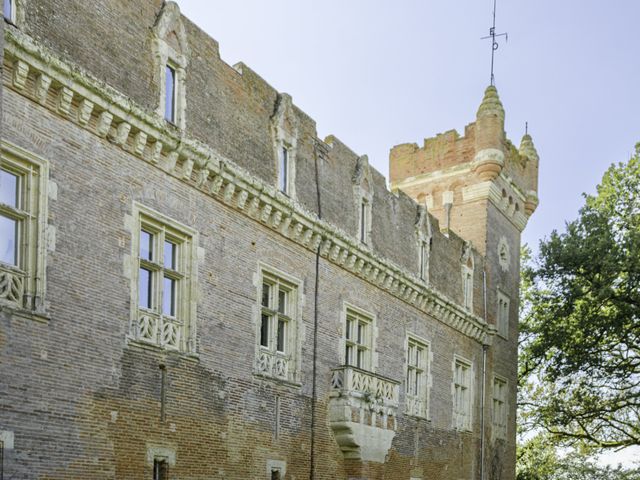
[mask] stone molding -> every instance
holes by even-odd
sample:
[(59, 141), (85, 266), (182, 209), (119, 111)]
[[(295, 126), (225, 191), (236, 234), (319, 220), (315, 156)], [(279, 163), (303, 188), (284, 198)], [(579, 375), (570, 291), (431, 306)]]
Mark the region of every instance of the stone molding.
[(353, 366), (343, 365), (332, 370), (331, 387), (329, 405), (329, 423), (335, 438), (345, 458), (384, 463), (397, 429), (397, 416), (399, 404), (399, 382)]
[[(310, 251), (319, 251), (324, 259), (346, 270), (478, 342), (490, 343), (496, 329), (426, 283), (412, 273), (377, 254), (337, 227), (322, 220), (295, 201), (246, 171), (209, 146), (187, 136), (186, 132), (167, 124), (162, 117), (144, 110), (132, 100), (79, 67), (62, 60), (45, 47), (12, 26), (5, 26), (5, 63), (13, 64), (13, 77), (4, 80), (7, 87), (57, 113), (80, 127), (106, 139), (129, 154), (149, 163), (260, 223)], [(26, 82), (31, 76), (36, 82)]]

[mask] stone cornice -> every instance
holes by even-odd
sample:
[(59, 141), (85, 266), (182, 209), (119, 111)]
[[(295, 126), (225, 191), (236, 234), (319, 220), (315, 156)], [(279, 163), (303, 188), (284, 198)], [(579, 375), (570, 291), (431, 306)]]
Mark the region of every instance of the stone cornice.
[(407, 303), (478, 342), (489, 343), (495, 334), (495, 329), (419, 279), (413, 274), (358, 243), (356, 239), (334, 226), (322, 220), (299, 204), (221, 155), (209, 146), (188, 137), (186, 132), (171, 126), (160, 117), (141, 108), (130, 99), (77, 66), (67, 63), (28, 36), (13, 27), (5, 26), (5, 62), (12, 64), (12, 77), (5, 85), (102, 138), (132, 155), (157, 167), (228, 206), (250, 217), (310, 251), (319, 251), (322, 257)]
[(392, 182), (390, 187), (394, 190), (401, 189), (405, 189), (422, 185), (426, 183), (430, 183), (434, 180), (441, 180), (445, 178), (452, 177), (471, 172), (471, 165), (467, 163), (467, 164), (456, 165), (449, 168), (421, 174), (409, 177), (397, 182)]

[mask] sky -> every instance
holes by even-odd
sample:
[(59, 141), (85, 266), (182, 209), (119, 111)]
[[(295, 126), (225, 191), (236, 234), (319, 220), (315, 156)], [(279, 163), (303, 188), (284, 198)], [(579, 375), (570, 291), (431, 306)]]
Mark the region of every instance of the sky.
[[(463, 135), (465, 124), (472, 123), (490, 77), (491, 43), (480, 38), (488, 35), (492, 20), (493, 0), (214, 0), (177, 0), (183, 13), (219, 42), (222, 59), (231, 65), (242, 61), (279, 91), (289, 93), (297, 106), (315, 119), (320, 139), (332, 133), (358, 154), (367, 154), (371, 164), (388, 178), (388, 153), (395, 144), (417, 142), (454, 128)], [(540, 157), (539, 205), (523, 234), (523, 241), (536, 249), (539, 241), (555, 229), (563, 232), (565, 222), (575, 219), (583, 202), (582, 192), (593, 193), (609, 164), (628, 160), (640, 138), (640, 0), (497, 0), (497, 33), (508, 32), (508, 41), (500, 37), (495, 63), (496, 85), (506, 112), (505, 131), (518, 146), (527, 122)], [(616, 458), (640, 457), (638, 450)]]

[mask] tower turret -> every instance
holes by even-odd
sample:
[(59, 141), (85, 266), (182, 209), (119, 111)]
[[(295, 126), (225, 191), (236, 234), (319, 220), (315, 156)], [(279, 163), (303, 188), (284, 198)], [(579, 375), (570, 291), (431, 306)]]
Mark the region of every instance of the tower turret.
[(426, 203), (430, 213), (438, 218), (441, 230), (446, 233), (452, 231), (473, 244), (484, 255), (498, 239), (491, 238), (499, 222), (504, 242), (510, 243), (513, 256), (517, 256), (520, 234), (538, 203), (537, 182), (539, 158), (530, 135), (524, 135), (519, 151), (507, 137), (504, 130), (505, 112), (496, 87), (491, 84), (485, 91), (476, 115), (476, 121), (466, 126), (463, 137), (453, 130), (425, 140), (422, 148), (415, 144), (403, 144), (392, 148), (390, 155), (391, 188), (400, 189), (421, 203)]
[(474, 171), (484, 181), (492, 180), (496, 178), (504, 166), (504, 155), (502, 148), (505, 137), (504, 126), (505, 113), (496, 88), (492, 85), (487, 88), (476, 115), (475, 149), (476, 153), (474, 159)]

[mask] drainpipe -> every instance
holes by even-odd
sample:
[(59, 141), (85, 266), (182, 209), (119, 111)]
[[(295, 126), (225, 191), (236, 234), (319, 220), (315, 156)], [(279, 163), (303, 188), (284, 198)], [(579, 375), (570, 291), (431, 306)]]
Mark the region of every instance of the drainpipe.
[[(481, 436), (480, 441), (481, 451), (480, 480), (485, 480), (485, 413), (486, 379), (487, 370), (486, 366), (487, 362), (487, 353), (489, 348), (489, 344), (483, 343), (482, 348), (482, 374), (481, 397)], [(486, 269), (483, 269), (483, 293), (484, 315), (485, 325), (487, 322), (487, 294)]]

